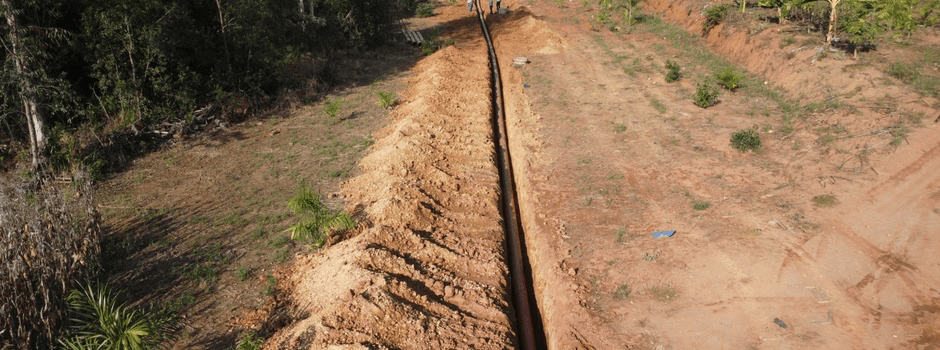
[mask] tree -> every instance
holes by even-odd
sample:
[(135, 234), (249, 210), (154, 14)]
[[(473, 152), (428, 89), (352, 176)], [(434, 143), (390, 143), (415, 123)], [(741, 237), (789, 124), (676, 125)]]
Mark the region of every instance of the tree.
[(10, 0), (0, 0), (0, 9), (3, 13), (6, 21), (6, 39), (3, 43), (8, 59), (12, 60), (15, 68), (15, 82), (18, 86), (17, 91), (23, 106), (23, 112), (27, 122), (32, 159), (32, 168), (37, 171), (45, 165), (48, 142), (45, 133), (45, 118), (40, 104), (40, 100), (35, 81), (35, 75), (30, 66), (31, 60), (24, 44), (24, 37), (17, 18), (18, 12)]

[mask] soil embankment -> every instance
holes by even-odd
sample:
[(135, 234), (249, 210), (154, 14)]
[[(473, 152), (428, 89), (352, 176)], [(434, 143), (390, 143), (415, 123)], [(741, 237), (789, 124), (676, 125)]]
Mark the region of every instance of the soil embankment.
[[(497, 349), (513, 348), (514, 336), (509, 317), (508, 271), (504, 259), (504, 238), (498, 206), (498, 182), (492, 138), (489, 78), (486, 53), (482, 38), (447, 47), (423, 60), (412, 69), (417, 73), (391, 117), (391, 124), (379, 133), (371, 154), (359, 162), (363, 174), (348, 181), (342, 189), (349, 209), (362, 214), (363, 227), (357, 235), (296, 262), (289, 280), (290, 298), (301, 318), (276, 334), (268, 344), (268, 348), (317, 349), (335, 345), (405, 349), (458, 348)], [(474, 26), (462, 30), (479, 31)]]

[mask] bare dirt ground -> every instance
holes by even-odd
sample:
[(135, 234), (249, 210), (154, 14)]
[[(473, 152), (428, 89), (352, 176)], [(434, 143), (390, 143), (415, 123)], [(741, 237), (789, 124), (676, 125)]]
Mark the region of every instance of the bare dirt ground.
[[(625, 34), (591, 30), (592, 13), (572, 2), (522, 2), (569, 44), (560, 54), (539, 52), (504, 39), (525, 35), (509, 25), (495, 31), (506, 68), (512, 56), (528, 56), (532, 64), (509, 75), (511, 122), (517, 173), (530, 255), (534, 262), (550, 345), (554, 348), (758, 349), (813, 348), (843, 349), (934, 348), (940, 344), (936, 320), (940, 313), (940, 262), (934, 252), (940, 241), (940, 204), (938, 166), (940, 131), (930, 116), (902, 142), (893, 144), (885, 129), (909, 115), (937, 115), (936, 100), (921, 97), (902, 84), (894, 83), (876, 68), (845, 56), (820, 62), (810, 46), (792, 56), (776, 54), (784, 27), (769, 28), (755, 36), (732, 26), (719, 26), (702, 43), (646, 23)], [(704, 110), (691, 104), (692, 83), (707, 72), (714, 60), (701, 58), (705, 46), (764, 76), (749, 84), (782, 87), (782, 93), (808, 105), (835, 95), (841, 103), (823, 109), (800, 107), (805, 112), (791, 120), (782, 117), (791, 106), (774, 101), (772, 90), (723, 92), (720, 105)], [(690, 31), (701, 30), (697, 7), (705, 2), (650, 1), (648, 12), (661, 12)], [(760, 152), (742, 154), (729, 146), (731, 132), (750, 127), (758, 129), (765, 144)], [(687, 68), (683, 82), (665, 84), (661, 67), (668, 58)], [(653, 231), (678, 230), (672, 238), (651, 238)], [(868, 109), (875, 97), (888, 96), (890, 102)], [(832, 125), (839, 128), (838, 137), (828, 138)]]

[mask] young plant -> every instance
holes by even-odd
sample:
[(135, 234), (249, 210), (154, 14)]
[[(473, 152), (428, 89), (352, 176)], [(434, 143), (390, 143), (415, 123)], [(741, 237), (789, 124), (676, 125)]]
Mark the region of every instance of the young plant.
[(716, 105), (720, 101), (718, 100), (719, 92), (711, 84), (707, 82), (703, 82), (698, 85), (696, 92), (694, 96), (694, 104), (702, 108), (707, 108)]
[(263, 344), (263, 340), (258, 338), (254, 333), (249, 332), (242, 334), (235, 346), (235, 350), (260, 350)]
[(723, 69), (716, 74), (717, 79), (719, 84), (729, 91), (733, 91), (740, 87), (740, 84), (744, 77), (741, 73), (737, 72), (733, 67), (728, 66)]
[(430, 17), (434, 15), (434, 9), (435, 7), (433, 3), (427, 2), (421, 4), (417, 6), (415, 13), (416, 17)]
[(390, 92), (380, 91), (376, 93), (379, 98), (378, 103), (382, 108), (387, 109), (392, 106), (397, 102), (397, 98), (394, 92)]
[(289, 200), (288, 206), (296, 215), (300, 215), (302, 219), (285, 231), (291, 232), (291, 239), (311, 239), (318, 248), (323, 245), (330, 234), (342, 232), (355, 228), (356, 223), (349, 214), (341, 211), (329, 209), (321, 200), (320, 194), (313, 192), (303, 184), (297, 194)]
[(708, 209), (710, 206), (710, 202), (707, 201), (703, 201), (695, 200), (692, 202), (692, 206), (694, 210), (701, 211)]
[(171, 314), (166, 312), (141, 313), (136, 310), (130, 310), (126, 304), (119, 303), (117, 294), (104, 285), (94, 287), (89, 284), (71, 292), (67, 298), (69, 313), (69, 326), (67, 335), (59, 340), (60, 345), (67, 349), (141, 349), (150, 345), (149, 340), (158, 339), (172, 320)]
[(714, 6), (707, 8), (704, 12), (705, 21), (703, 22), (702, 29), (702, 36), (706, 35), (709, 31), (720, 23), (724, 18), (730, 9), (730, 4), (722, 4), (720, 5)]
[(670, 60), (667, 60), (665, 64), (667, 71), (665, 78), (666, 82), (674, 82), (679, 80), (682, 76), (681, 71), (681, 67), (677, 63)]
[(332, 122), (336, 122), (339, 114), (342, 108), (343, 101), (339, 99), (330, 99), (325, 102), (324, 108), (324, 113), (327, 114)]
[(732, 134), (731, 141), (732, 148), (733, 147), (741, 152), (745, 152), (749, 150), (754, 151), (760, 150), (761, 146), (761, 142), (759, 134), (754, 129), (744, 129)]

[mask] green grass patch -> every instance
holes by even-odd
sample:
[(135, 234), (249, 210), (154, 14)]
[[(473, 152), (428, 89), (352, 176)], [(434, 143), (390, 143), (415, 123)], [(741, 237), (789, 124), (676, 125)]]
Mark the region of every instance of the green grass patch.
[(730, 140), (732, 147), (741, 152), (752, 151), (759, 151), (761, 148), (761, 141), (760, 136), (754, 129), (744, 129), (733, 133)]
[(266, 280), (264, 290), (264, 294), (267, 296), (273, 296), (275, 291), (276, 291), (277, 280), (276, 279), (272, 274), (268, 274), (266, 278)]
[(249, 278), (250, 274), (250, 270), (247, 267), (241, 266), (236, 270), (236, 276), (239, 281), (245, 281)]
[(625, 227), (621, 227), (615, 232), (616, 242), (618, 243), (622, 243), (624, 242), (624, 238), (627, 232), (626, 228)]
[(679, 290), (674, 287), (671, 283), (665, 282), (667, 283), (663, 283), (649, 287), (647, 293), (655, 299), (664, 302), (670, 302), (674, 300), (680, 296)]
[(701, 211), (707, 210), (711, 205), (711, 203), (707, 201), (696, 200), (692, 200), (692, 207), (694, 210)]
[(834, 207), (840, 203), (836, 196), (829, 194), (824, 194), (822, 195), (817, 195), (812, 198), (813, 203), (818, 207), (825, 207), (823, 208)]
[(614, 293), (614, 299), (620, 301), (620, 300), (624, 300), (630, 297), (632, 291), (628, 284), (620, 284), (622, 285), (618, 286)]
[(910, 85), (924, 95), (940, 98), (940, 77), (924, 74), (922, 70), (923, 64), (912, 63), (908, 64), (897, 61), (888, 66), (888, 74)]

